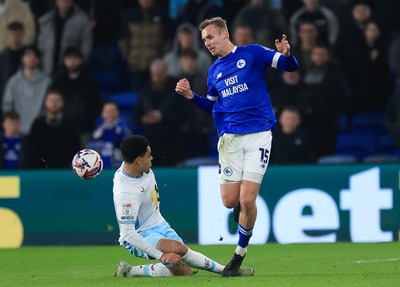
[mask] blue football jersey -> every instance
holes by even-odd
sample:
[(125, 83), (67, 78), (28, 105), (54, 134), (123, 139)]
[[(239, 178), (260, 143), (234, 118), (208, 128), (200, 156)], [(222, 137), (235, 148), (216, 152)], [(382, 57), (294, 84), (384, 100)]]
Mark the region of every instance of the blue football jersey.
[(279, 59), (281, 55), (279, 52), (259, 45), (254, 44), (235, 48), (231, 53), (224, 57), (217, 59), (213, 65), (209, 68), (208, 79), (208, 89), (207, 98), (215, 103), (212, 112), (219, 136), (225, 133), (240, 134), (245, 134), (274, 129), (276, 125), (276, 120), (270, 100), (266, 83), (266, 71), (268, 67), (277, 68)]

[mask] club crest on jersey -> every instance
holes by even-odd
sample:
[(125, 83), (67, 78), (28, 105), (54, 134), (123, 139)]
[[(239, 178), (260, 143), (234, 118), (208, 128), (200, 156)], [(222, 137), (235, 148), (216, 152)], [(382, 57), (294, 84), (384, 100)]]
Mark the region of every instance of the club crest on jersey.
[(247, 62), (243, 59), (240, 59), (238, 60), (236, 66), (237, 64), (237, 67), (241, 69), (241, 68), (245, 67), (246, 63)]
[(227, 176), (231, 176), (233, 173), (232, 168), (228, 167), (227, 167), (223, 169), (223, 173)]
[(131, 203), (123, 203), (122, 206), (122, 213), (125, 215), (130, 215), (132, 210), (132, 207)]

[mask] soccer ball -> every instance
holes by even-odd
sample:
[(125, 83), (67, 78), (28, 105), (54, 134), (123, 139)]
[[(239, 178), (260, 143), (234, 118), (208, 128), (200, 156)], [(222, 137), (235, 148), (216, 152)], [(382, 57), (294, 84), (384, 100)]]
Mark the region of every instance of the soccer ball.
[(72, 161), (72, 167), (75, 174), (82, 179), (88, 180), (97, 177), (101, 172), (103, 168), (103, 162), (100, 155), (95, 151), (91, 149), (83, 149), (76, 153)]

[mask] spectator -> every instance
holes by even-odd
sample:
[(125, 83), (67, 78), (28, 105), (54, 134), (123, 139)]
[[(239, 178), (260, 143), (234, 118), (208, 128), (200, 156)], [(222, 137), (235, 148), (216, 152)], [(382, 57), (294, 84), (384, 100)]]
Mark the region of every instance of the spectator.
[(235, 45), (240, 46), (244, 46), (255, 43), (254, 42), (254, 32), (251, 26), (246, 24), (242, 24), (238, 23), (234, 28), (233, 31), (232, 40)]
[(302, 105), (303, 119), (305, 131), (311, 136), (317, 158), (326, 155), (334, 154), (338, 129), (339, 117), (348, 112), (348, 108), (351, 97), (350, 87), (345, 76), (342, 71), (334, 66), (331, 61), (330, 51), (327, 45), (318, 43), (314, 46), (311, 52), (311, 67), (305, 74), (303, 80), (305, 87), (305, 91), (301, 95), (299, 101)]
[(89, 148), (92, 148), (98, 151), (102, 157), (104, 167), (106, 168), (119, 166), (122, 162), (122, 159), (119, 148), (122, 141), (125, 137), (132, 133), (127, 129), (125, 125), (121, 123), (119, 115), (119, 110), (116, 102), (106, 101), (103, 106), (101, 116), (103, 121), (100, 126), (96, 128), (92, 135), (92, 139), (89, 143)]
[(0, 101), (2, 101), (5, 89), (7, 82), (12, 75), (16, 73), (21, 64), (21, 60), (23, 52), (23, 48), (24, 30), (23, 23), (14, 21), (8, 24), (6, 34), (6, 48), (0, 52)]
[(290, 30), (292, 42), (292, 45), (296, 45), (298, 40), (296, 31), (300, 30), (299, 29), (299, 25), (302, 21), (307, 20), (313, 22), (316, 26), (318, 30), (319, 41), (321, 41), (329, 45), (334, 45), (338, 37), (339, 33), (339, 25), (338, 20), (334, 13), (328, 8), (322, 5), (320, 5), (319, 0), (303, 0), (304, 6), (298, 10), (291, 16), (290, 21)]
[(179, 96), (175, 92), (176, 79), (169, 77), (167, 71), (167, 67), (162, 59), (155, 59), (151, 65), (151, 81), (144, 85), (140, 93), (136, 110), (134, 114), (134, 118), (137, 123), (143, 127), (144, 134), (152, 143), (152, 153), (154, 157), (153, 163), (158, 166), (172, 166), (182, 161), (184, 154), (182, 153), (183, 145), (180, 136), (180, 131), (182, 124), (186, 119), (186, 102)]
[(296, 45), (293, 45), (293, 51), (301, 65), (300, 66), (300, 70), (302, 73), (310, 68), (311, 62), (310, 57), (311, 51), (314, 46), (317, 42), (318, 36), (318, 31), (317, 27), (314, 22), (307, 20), (303, 20), (305, 21), (300, 22), (298, 28), (298, 38), (299, 40)]
[(81, 136), (81, 145), (85, 147), (87, 142), (90, 138), (94, 128), (96, 119), (99, 116), (101, 108), (101, 98), (99, 86), (97, 82), (90, 74), (85, 64), (83, 55), (79, 48), (72, 47), (68, 47), (65, 51), (63, 58), (63, 62), (64, 66), (58, 75), (56, 75), (52, 83), (52, 87), (60, 91), (64, 97), (64, 109), (63, 111), (66, 116), (73, 119), (77, 122), (79, 132)]
[(390, 71), (394, 80), (393, 86), (394, 88), (391, 99), (386, 109), (385, 118), (386, 125), (389, 131), (395, 139), (400, 148), (400, 35), (394, 39), (390, 45), (389, 54), (389, 65)]
[(72, 120), (64, 115), (62, 111), (64, 104), (63, 97), (58, 90), (50, 89), (46, 94), (44, 103), (45, 107), (45, 115), (38, 117), (34, 122), (32, 126), (31, 132), (28, 138), (27, 151), (27, 167), (32, 168), (69, 168), (71, 165), (71, 161), (75, 153), (81, 148), (80, 144), (78, 131)]
[(116, 50), (119, 34), (120, 36), (121, 16), (121, 5), (120, 1), (99, 0), (95, 1), (90, 1), (91, 14), (90, 15), (92, 23), (93, 45), (89, 63), (90, 68), (97, 71), (102, 70), (110, 71), (117, 65), (115, 60), (120, 59), (120, 55), (116, 56)]
[(34, 46), (29, 46), (24, 49), (22, 60), (22, 66), (20, 70), (9, 79), (6, 86), (5, 93), (3, 98), (2, 107), (3, 112), (14, 110), (20, 115), (21, 126), (20, 131), (23, 136), (25, 136), (29, 134), (32, 123), (42, 110), (43, 106), (43, 100), (50, 83), (49, 77), (40, 70), (38, 66), (40, 59), (40, 53)]
[(11, 23), (16, 21), (22, 23), (25, 32), (24, 34), (23, 41), (24, 45), (31, 45), (34, 41), (36, 32), (34, 18), (32, 13), (28, 5), (21, 0), (0, 0), (0, 52), (6, 47), (6, 34), (7, 26)]
[[(208, 156), (209, 152), (208, 143), (209, 143), (210, 133), (214, 132), (216, 133), (214, 126), (213, 119), (211, 115), (197, 108), (191, 103), (185, 102), (186, 105), (185, 110), (187, 111), (188, 119), (182, 128), (183, 132), (183, 136), (184, 146), (186, 150), (185, 154), (185, 158), (191, 158)], [(197, 68), (199, 61), (196, 51), (190, 48), (182, 50), (179, 59), (179, 64), (181, 67), (183, 72), (180, 77), (188, 79), (191, 83), (192, 89), (204, 95), (207, 93), (207, 71), (199, 72)]]
[(79, 47), (86, 60), (88, 59), (92, 46), (91, 25), (88, 17), (85, 12), (81, 10), (78, 6), (74, 5), (74, 0), (55, 0), (55, 8), (44, 15), (39, 19), (39, 29), (38, 46), (43, 55), (42, 62), (43, 70), (49, 75), (53, 74), (58, 65), (62, 63), (63, 55), (66, 48), (72, 46)]
[(272, 146), (273, 151), (270, 157), (270, 164), (302, 164), (315, 162), (313, 148), (310, 140), (307, 135), (303, 134), (299, 129), (301, 122), (301, 116), (299, 110), (292, 106), (285, 106), (282, 110), (279, 116), (279, 122), (277, 130), (274, 133), (274, 139)]
[[(372, 17), (372, 8), (367, 0), (355, 0), (352, 5), (351, 13), (353, 18), (347, 28), (341, 30), (339, 38), (335, 46), (335, 56), (341, 64), (350, 82), (354, 81), (354, 77), (364, 68), (362, 63), (355, 61), (358, 51), (364, 44), (365, 40), (364, 33), (365, 25)], [(347, 43), (353, 43), (350, 45)]]
[(305, 87), (303, 82), (302, 77), (299, 71), (290, 72), (284, 71), (282, 74), (282, 80), (277, 84), (273, 86), (270, 90), (270, 97), (275, 113), (279, 114), (285, 106), (292, 106), (298, 108), (302, 106), (300, 98), (305, 91)]
[(28, 0), (30, 1), (25, 1), (29, 3), (29, 6), (36, 20), (38, 19), (54, 7), (54, 0)]
[(369, 20), (365, 25), (364, 34), (364, 40), (361, 45), (357, 48), (357, 53), (352, 52), (352, 60), (345, 65), (360, 64), (358, 73), (351, 76), (351, 80), (354, 101), (352, 105), (351, 112), (353, 113), (369, 111), (375, 111), (382, 112), (387, 105), (391, 94), (388, 60), (388, 43), (381, 31), (377, 23), (373, 20)]
[(228, 23), (233, 23), (234, 19), (240, 10), (247, 4), (248, 0), (222, 0), (223, 4), (223, 8), (225, 13), (225, 18), (227, 22)]
[(206, 52), (200, 48), (197, 35), (198, 33), (195, 27), (188, 23), (183, 23), (177, 28), (173, 45), (173, 49), (165, 55), (164, 60), (168, 68), (168, 73), (171, 77), (180, 78), (183, 72), (181, 65), (176, 65), (179, 61), (180, 55), (183, 50), (189, 48), (194, 49), (196, 52), (198, 60), (196, 66), (197, 71), (200, 73), (207, 73), (208, 69), (212, 63), (210, 56)]
[(274, 47), (274, 43), (275, 39), (280, 38), (283, 34), (287, 33), (287, 23), (280, 11), (274, 9), (271, 4), (269, 0), (250, 0), (249, 3), (238, 12), (233, 23), (233, 28), (239, 24), (246, 24), (250, 26), (254, 32), (255, 42), (268, 47)]
[(176, 24), (179, 25), (183, 23), (189, 23), (197, 27), (204, 19), (213, 17), (218, 16), (224, 16), (224, 11), (221, 6), (216, 3), (216, 0), (188, 0), (182, 7), (178, 14), (176, 20)]
[(20, 122), (19, 115), (14, 111), (9, 111), (4, 113), (2, 125), (4, 131), (0, 137), (1, 148), (0, 153), (0, 169), (16, 169), (21, 167), (22, 163), (22, 145), (23, 140), (20, 134)]
[(139, 0), (139, 7), (131, 12), (126, 23), (123, 24), (123, 36), (119, 41), (119, 45), (122, 55), (129, 65), (131, 90), (138, 92), (143, 84), (149, 80), (149, 71), (151, 62), (155, 59), (164, 56), (171, 48), (173, 31), (172, 22), (167, 13), (160, 9), (154, 4), (154, 0)]
[(281, 11), (283, 15), (289, 24), (290, 18), (295, 12), (301, 8), (302, 8), (302, 0), (280, 0), (282, 5), (281, 10)]

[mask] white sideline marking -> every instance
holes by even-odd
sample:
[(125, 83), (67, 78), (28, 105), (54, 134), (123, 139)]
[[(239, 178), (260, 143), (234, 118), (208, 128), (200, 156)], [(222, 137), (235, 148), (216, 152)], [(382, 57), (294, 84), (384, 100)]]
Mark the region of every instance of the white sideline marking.
[(352, 263), (359, 264), (372, 263), (387, 262), (396, 261), (400, 261), (400, 258), (386, 258), (388, 259), (383, 259), (367, 260), (360, 260), (349, 262)]

